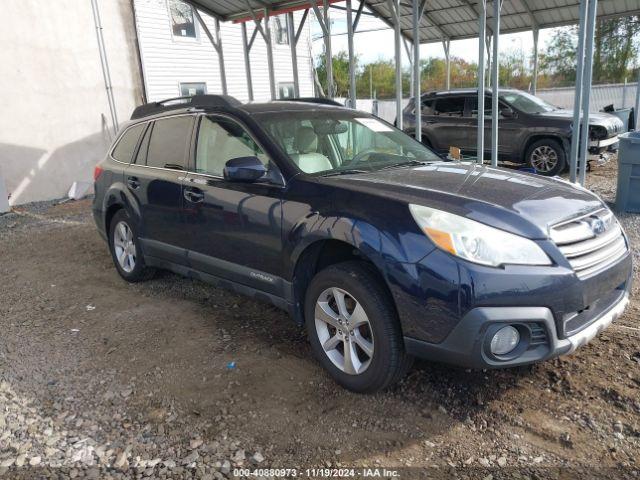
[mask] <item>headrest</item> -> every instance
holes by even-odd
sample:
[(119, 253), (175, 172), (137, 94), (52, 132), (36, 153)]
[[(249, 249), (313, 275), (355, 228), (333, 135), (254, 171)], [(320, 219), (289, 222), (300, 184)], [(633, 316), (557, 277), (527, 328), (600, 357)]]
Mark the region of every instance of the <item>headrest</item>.
[(296, 148), (299, 154), (303, 154), (315, 152), (317, 151), (318, 138), (312, 127), (302, 127), (297, 131), (296, 142)]

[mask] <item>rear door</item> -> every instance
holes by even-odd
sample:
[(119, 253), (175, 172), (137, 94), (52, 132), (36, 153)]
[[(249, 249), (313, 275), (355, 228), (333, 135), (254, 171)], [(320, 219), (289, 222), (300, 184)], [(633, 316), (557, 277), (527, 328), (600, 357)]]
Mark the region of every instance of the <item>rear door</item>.
[(434, 147), (441, 151), (448, 151), (450, 146), (460, 147), (464, 140), (464, 135), (460, 128), (462, 124), (465, 101), (465, 97), (461, 95), (454, 95), (450, 96), (437, 96), (433, 108), (433, 115), (425, 117), (425, 121), (428, 122), (428, 127), (432, 133), (430, 137)]
[(146, 255), (164, 259), (175, 263), (186, 264), (185, 240), (183, 233), (183, 195), (182, 191), (186, 170), (194, 119), (194, 115), (180, 115), (172, 117), (158, 119), (150, 123), (141, 142), (135, 161), (128, 168), (125, 173), (125, 181), (129, 190), (137, 198), (141, 217), (139, 234)]
[(281, 272), (282, 241), (281, 234), (281, 202), (282, 184), (271, 183), (267, 180), (250, 183), (229, 182), (223, 178), (223, 170), (227, 161), (233, 158), (251, 156), (257, 157), (271, 170), (278, 170), (245, 126), (235, 119), (221, 115), (201, 116), (197, 135), (195, 153), (185, 185), (185, 228), (183, 234), (186, 238), (190, 265), (200, 271), (281, 296), (283, 291)]

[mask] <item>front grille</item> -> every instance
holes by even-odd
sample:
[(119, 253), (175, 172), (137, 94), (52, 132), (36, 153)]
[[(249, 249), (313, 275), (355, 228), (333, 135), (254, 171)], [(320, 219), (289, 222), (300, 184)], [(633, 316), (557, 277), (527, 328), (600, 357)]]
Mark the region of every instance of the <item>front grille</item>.
[(579, 278), (585, 278), (602, 271), (625, 255), (627, 251), (627, 245), (620, 226), (611, 212), (605, 208), (584, 216), (557, 225), (551, 228), (551, 238), (571, 265)]

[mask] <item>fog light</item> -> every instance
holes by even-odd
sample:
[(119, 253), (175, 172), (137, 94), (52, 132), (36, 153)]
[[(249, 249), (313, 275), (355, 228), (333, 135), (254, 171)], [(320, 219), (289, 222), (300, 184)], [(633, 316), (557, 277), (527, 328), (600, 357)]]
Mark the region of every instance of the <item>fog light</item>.
[(520, 335), (517, 329), (511, 326), (506, 326), (497, 331), (492, 338), (490, 346), (491, 352), (495, 355), (504, 355), (509, 353), (515, 349), (520, 340)]

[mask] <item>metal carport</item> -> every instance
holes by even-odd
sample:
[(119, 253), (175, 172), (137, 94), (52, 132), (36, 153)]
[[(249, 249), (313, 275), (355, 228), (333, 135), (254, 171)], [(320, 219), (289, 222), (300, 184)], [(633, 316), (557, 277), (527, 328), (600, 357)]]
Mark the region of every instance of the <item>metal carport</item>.
[[(329, 11), (332, 4), (345, 2), (348, 27), (349, 72), (350, 82), (349, 103), (354, 109), (356, 105), (353, 37), (365, 5), (375, 16), (395, 30), (396, 102), (398, 127), (402, 129), (402, 76), (401, 53), (403, 41), (413, 69), (413, 93), (415, 98), (420, 98), (420, 43), (443, 42), (449, 74), (449, 46), (451, 41), (470, 38), (484, 38), (479, 42), (478, 57), (478, 162), (482, 162), (484, 149), (485, 47), (492, 46), (491, 65), (492, 110), (491, 164), (496, 167), (498, 160), (498, 72), (499, 34), (532, 31), (534, 55), (533, 92), (536, 90), (538, 63), (538, 33), (539, 29), (579, 24), (577, 75), (573, 124), (582, 126), (580, 135), (573, 135), (570, 153), (570, 179), (584, 184), (588, 141), (588, 124), (595, 26), (596, 18), (613, 18), (640, 13), (640, 0), (471, 0), (361, 0), (355, 9), (352, 0), (186, 0), (196, 8), (214, 17), (218, 21), (231, 21), (243, 24), (244, 52), (249, 98), (253, 98), (248, 53), (259, 32), (267, 46), (271, 97), (275, 100), (275, 90), (269, 17), (285, 13), (289, 15), (289, 32), (296, 94), (298, 89), (295, 46), (303, 23), (307, 19), (309, 10), (313, 10), (324, 33), (329, 97), (333, 89)], [(224, 67), (219, 30), (215, 37), (204, 27), (219, 56), (223, 94), (226, 89)], [(635, 104), (636, 126), (640, 111), (640, 72)], [(301, 25), (294, 27), (292, 11), (304, 10)], [(246, 33), (246, 21), (253, 21), (256, 27), (250, 40)], [(416, 115), (416, 139), (421, 140), (420, 115)]]

